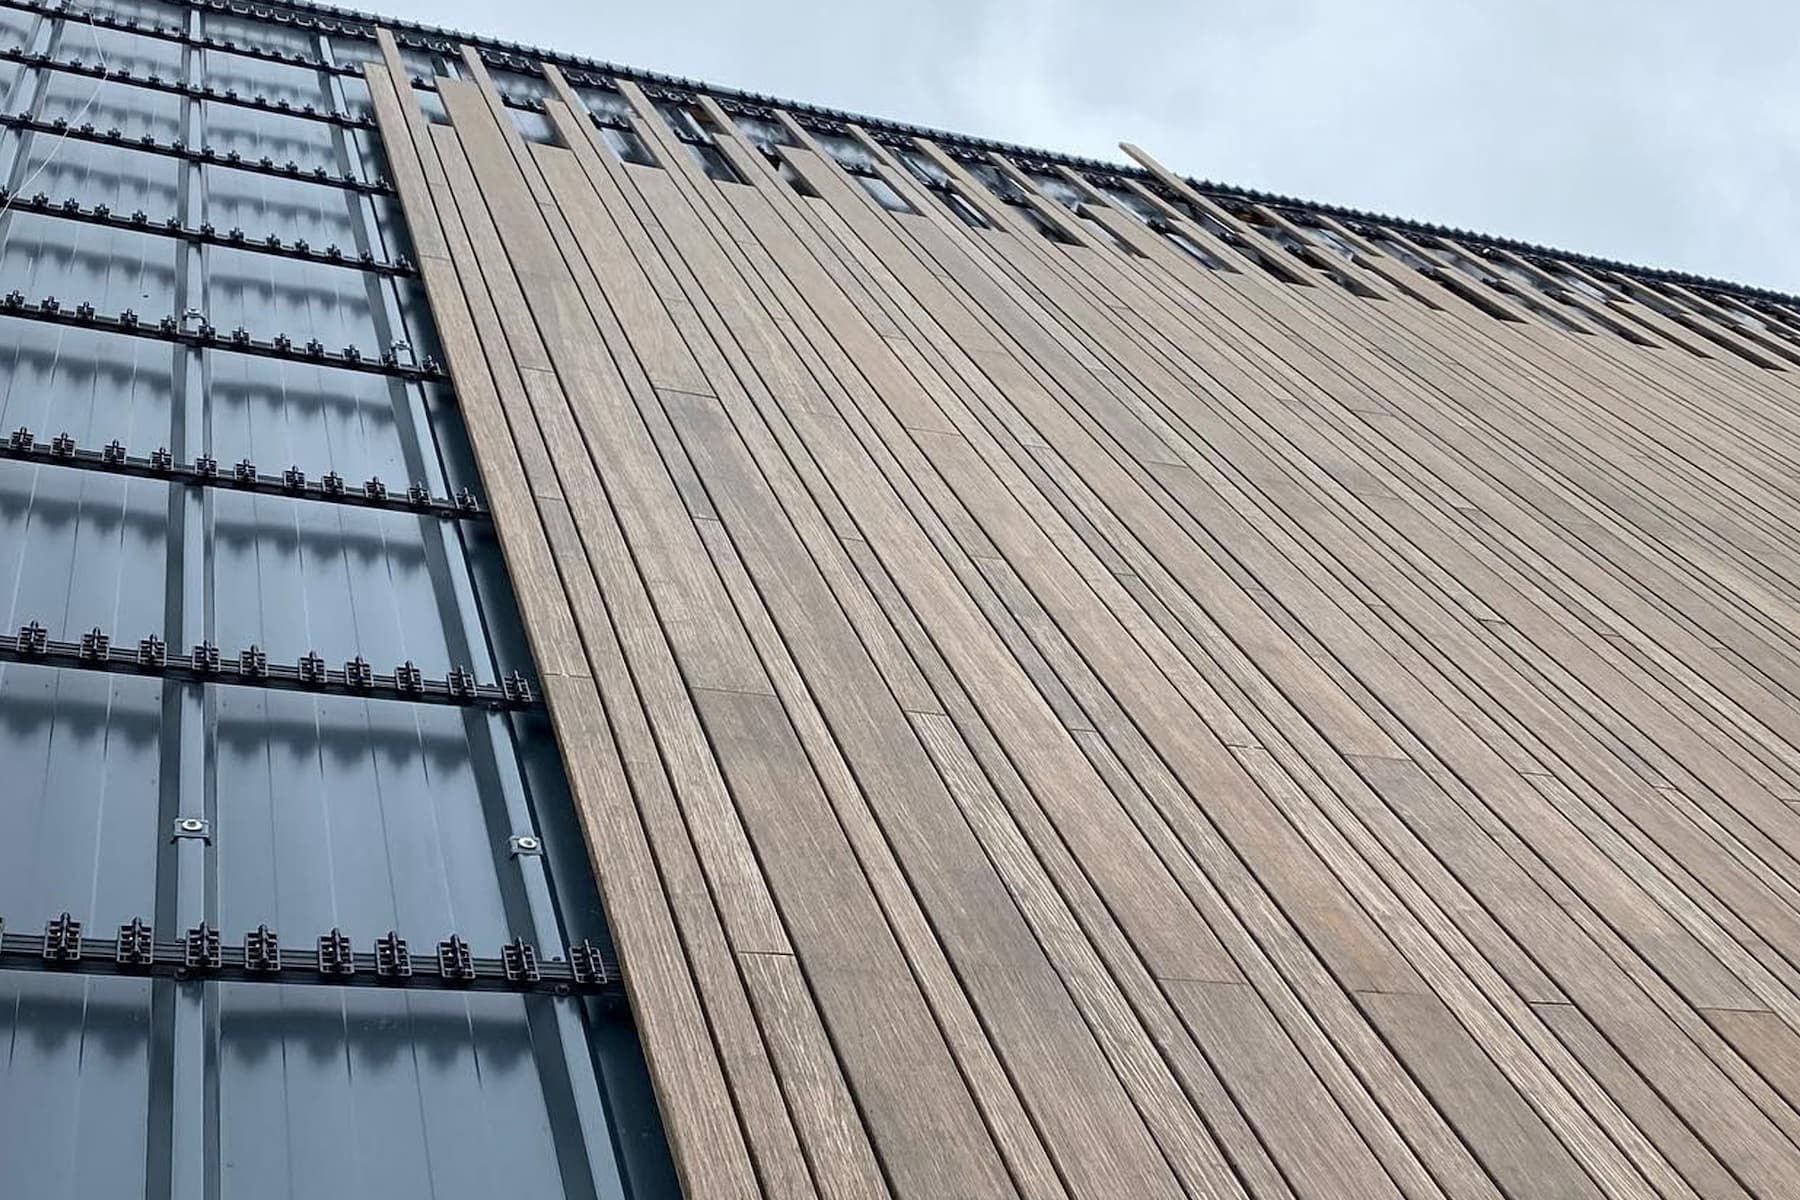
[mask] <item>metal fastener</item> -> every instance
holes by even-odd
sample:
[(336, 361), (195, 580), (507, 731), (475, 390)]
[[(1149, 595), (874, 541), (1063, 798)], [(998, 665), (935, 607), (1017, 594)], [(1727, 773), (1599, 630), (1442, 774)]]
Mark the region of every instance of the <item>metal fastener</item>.
[(210, 843), (210, 822), (200, 817), (184, 817), (174, 819), (171, 840), (188, 839), (199, 839)]

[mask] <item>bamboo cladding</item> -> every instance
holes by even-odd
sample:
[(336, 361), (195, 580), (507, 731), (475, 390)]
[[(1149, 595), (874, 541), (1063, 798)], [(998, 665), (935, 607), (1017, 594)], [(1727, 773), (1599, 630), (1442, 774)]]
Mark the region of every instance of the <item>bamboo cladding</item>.
[(708, 98), (679, 102), (621, 80), (613, 109), (595, 114), (552, 65), (542, 109), (509, 108), (472, 50), (427, 115), (388, 35), (368, 72), (380, 131), (580, 809), (682, 1183), (692, 1198), (1729, 1197), (1800, 1195), (1800, 534), (1800, 394), (1783, 330), (1676, 288), (1204, 197), (1130, 146), (1151, 177), (1109, 190), (1073, 172), (807, 126), (779, 112), (746, 124)]

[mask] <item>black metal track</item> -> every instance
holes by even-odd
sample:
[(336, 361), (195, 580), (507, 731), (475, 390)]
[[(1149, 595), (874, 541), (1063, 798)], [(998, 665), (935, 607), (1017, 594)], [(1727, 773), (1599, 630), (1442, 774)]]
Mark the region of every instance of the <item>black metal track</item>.
[(457, 934), (416, 953), (393, 932), (377, 940), (372, 951), (354, 951), (347, 936), (335, 929), (315, 939), (310, 949), (284, 948), (277, 934), (264, 925), (246, 935), (241, 945), (224, 946), (218, 932), (204, 925), (190, 930), (180, 940), (157, 940), (150, 925), (137, 919), (121, 927), (115, 938), (84, 937), (81, 924), (67, 913), (47, 923), (43, 934), (6, 933), (0, 919), (0, 971), (226, 982), (576, 996), (622, 1000), (622, 983), (618, 967), (587, 941), (569, 947), (569, 957), (547, 960), (521, 938), (507, 944), (498, 958), (477, 957)]
[(225, 684), (322, 695), (528, 712), (542, 707), (535, 690), (520, 672), (511, 672), (498, 684), (480, 684), (466, 668), (453, 668), (449, 677), (424, 677), (410, 661), (385, 674), (358, 657), (335, 669), (312, 652), (295, 665), (271, 662), (260, 648), (251, 645), (232, 656), (205, 642), (184, 654), (170, 651), (157, 636), (145, 637), (129, 648), (115, 647), (106, 632), (94, 628), (75, 642), (51, 639), (43, 626), (33, 620), (13, 634), (0, 633), (0, 662), (155, 678), (198, 684)]
[(31, 430), (21, 427), (0, 441), (0, 459), (90, 471), (97, 473), (332, 504), (349, 507), (460, 520), (485, 520), (489, 515), (467, 488), (454, 498), (434, 497), (418, 482), (395, 494), (378, 477), (354, 486), (334, 472), (315, 478), (292, 466), (279, 475), (261, 474), (248, 459), (225, 467), (208, 457), (189, 463), (176, 462), (166, 449), (157, 449), (148, 456), (132, 456), (118, 440), (98, 449), (77, 447), (66, 433), (40, 441)]
[(31, 51), (18, 47), (0, 48), (0, 61), (9, 61), (32, 67), (95, 78), (175, 95), (353, 128), (375, 128), (374, 119), (340, 111), (323, 111), (310, 104), (296, 106), (283, 98), (271, 99), (260, 94), (245, 96), (233, 89), (219, 89), (210, 84), (195, 84), (164, 78), (158, 73), (138, 74), (130, 68), (109, 67), (77, 57), (57, 58), (44, 51)]
[(180, 27), (159, 25), (132, 17), (124, 17), (61, 3), (40, 2), (36, 0), (0, 0), (0, 8), (39, 13), (47, 16), (203, 49), (221, 51), (244, 57), (296, 66), (310, 70), (343, 75), (360, 75), (360, 67), (329, 63), (317, 56), (242, 43), (233, 40), (209, 36), (193, 37)]
[[(288, 243), (273, 235), (257, 238), (237, 229), (222, 233), (209, 224), (196, 229), (182, 226), (177, 219), (153, 219), (141, 210), (128, 214), (113, 212), (108, 205), (83, 206), (76, 198), (57, 200), (42, 192), (11, 198), (11, 211), (42, 214), (67, 220), (181, 240), (195, 244), (216, 246), (317, 264), (342, 267), (390, 277), (417, 277), (417, 268), (404, 257), (392, 262), (376, 260), (368, 251), (349, 255), (334, 244), (321, 250), (302, 240)], [(0, 205), (9, 199), (9, 190), (0, 187)]]
[(33, 303), (16, 290), (0, 296), (0, 315), (193, 346), (394, 377), (410, 381), (438, 381), (447, 377), (435, 359), (428, 357), (422, 365), (399, 364), (391, 351), (371, 359), (352, 346), (340, 351), (329, 350), (315, 340), (298, 347), (282, 333), (267, 341), (256, 339), (241, 327), (226, 334), (201, 321), (192, 331), (171, 315), (150, 321), (127, 309), (118, 316), (101, 315), (91, 304), (81, 303), (70, 309), (52, 296)]
[(197, 149), (179, 141), (161, 142), (149, 135), (131, 137), (116, 129), (101, 130), (90, 123), (74, 126), (64, 119), (44, 120), (30, 113), (0, 114), (0, 125), (184, 160), (206, 166), (215, 166), (371, 194), (391, 194), (394, 190), (389, 180), (366, 181), (348, 172), (337, 174), (319, 166), (307, 168), (293, 162), (276, 163), (270, 158), (251, 160), (234, 151), (220, 152), (208, 145)]

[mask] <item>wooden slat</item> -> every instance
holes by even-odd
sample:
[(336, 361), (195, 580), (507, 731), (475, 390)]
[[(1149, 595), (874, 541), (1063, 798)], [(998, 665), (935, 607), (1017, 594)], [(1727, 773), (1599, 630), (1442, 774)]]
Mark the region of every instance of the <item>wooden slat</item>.
[[(1210, 199), (1134, 148), (1155, 182), (1129, 184), (1162, 222), (1147, 225), (1068, 169), (1084, 211), (1071, 213), (1019, 162), (991, 157), (1038, 219), (992, 196), (962, 159), (925, 139), (904, 148), (848, 130), (912, 213), (879, 205), (793, 117), (772, 163), (707, 99), (695, 110), (742, 181), (711, 180), (636, 84), (620, 86), (661, 166), (618, 162), (554, 68), (545, 113), (561, 145), (525, 142), (477, 57), (440, 88), (451, 124), (424, 122), (385, 38), (374, 103), (593, 850), (673, 1149), (692, 1197), (1585, 1197), (1794, 1196), (1800, 1173), (1800, 669), (1800, 391), (1783, 345), (1706, 296), (1569, 269), (1602, 296), (1554, 297), (1565, 281), (1506, 253), (1503, 287), (1475, 282), (1395, 232), (1380, 245), (1322, 216), (1348, 254), (1317, 244), (1308, 217)], [(904, 168), (900, 153), (927, 158), (989, 223), (973, 229)], [(1213, 270), (1163, 236), (1165, 227), (1220, 260)]]

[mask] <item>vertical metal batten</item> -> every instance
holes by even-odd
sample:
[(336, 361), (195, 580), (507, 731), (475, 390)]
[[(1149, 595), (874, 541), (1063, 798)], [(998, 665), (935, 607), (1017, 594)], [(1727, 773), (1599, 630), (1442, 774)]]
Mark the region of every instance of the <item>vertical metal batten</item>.
[[(173, 1197), (216, 1195), (217, 1094), (207, 1065), (216, 1057), (216, 994), (202, 984), (157, 984), (173, 1011), (169, 1195)], [(211, 892), (211, 839), (174, 836), (178, 823), (199, 820), (216, 829), (216, 801), (208, 767), (207, 738), (209, 698), (203, 688), (176, 684), (165, 686), (164, 754), (177, 765), (174, 810), (163, 832), (172, 851), (174, 905), (168, 917), (174, 929), (219, 921)], [(167, 641), (175, 649), (207, 640), (211, 625), (210, 493), (204, 489), (170, 488)], [(170, 449), (185, 460), (210, 451), (209, 390), (203, 353), (196, 348), (176, 346)], [(176, 251), (176, 313), (207, 309), (205, 248), (183, 243)], [(179, 169), (178, 212), (185, 226), (196, 227), (205, 220), (204, 168), (189, 162)], [(200, 101), (189, 97), (182, 101), (182, 135), (191, 145), (203, 138), (205, 114)], [(203, 50), (183, 46), (182, 78), (192, 84), (204, 76)], [(188, 32), (196, 38), (203, 32), (203, 14), (187, 13)]]

